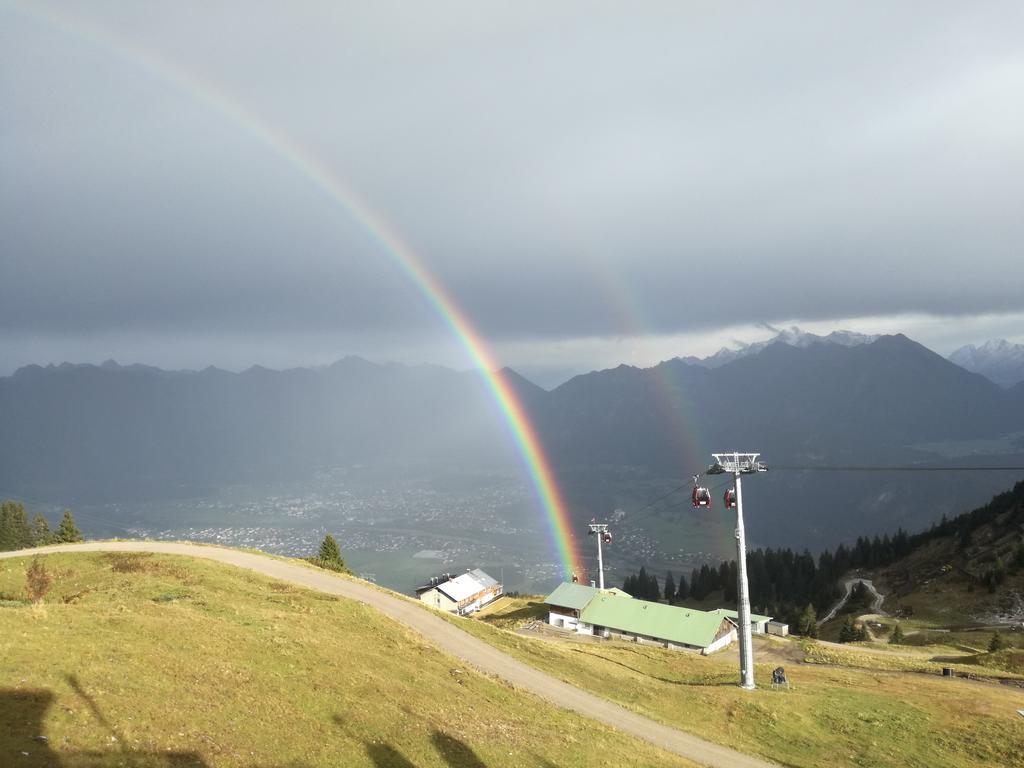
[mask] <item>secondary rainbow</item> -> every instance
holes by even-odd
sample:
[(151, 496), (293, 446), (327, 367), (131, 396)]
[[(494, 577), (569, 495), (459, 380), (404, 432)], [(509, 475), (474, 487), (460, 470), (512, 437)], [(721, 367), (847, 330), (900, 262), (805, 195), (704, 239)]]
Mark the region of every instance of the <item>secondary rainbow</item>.
[(321, 190), (369, 232), (392, 262), (410, 279), (468, 354), (501, 412), (524, 463), (546, 518), (547, 526), (565, 577), (585, 575), (585, 566), (574, 540), (568, 509), (538, 435), (516, 393), (502, 374), (486, 343), (456, 303), (414, 250), (389, 223), (336, 174), (332, 173), (315, 155), (291, 136), (250, 111), (228, 94), (146, 49), (80, 18), (74, 18), (37, 4), (8, 3), (28, 17), (46, 22), (76, 36), (87, 40), (146, 70), (168, 84), (219, 113), (282, 159)]

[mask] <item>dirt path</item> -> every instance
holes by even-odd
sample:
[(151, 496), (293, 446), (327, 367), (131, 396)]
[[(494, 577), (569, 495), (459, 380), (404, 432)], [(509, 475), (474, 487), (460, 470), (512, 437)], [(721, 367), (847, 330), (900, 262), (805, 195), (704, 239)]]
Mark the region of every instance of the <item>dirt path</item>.
[(844, 583), (845, 589), (845, 594), (818, 623), (819, 626), (832, 619), (839, 612), (849, 599), (852, 593), (853, 587), (858, 583), (863, 584), (873, 597), (868, 613), (875, 614), (883, 616), (887, 615), (881, 608), (885, 596), (878, 592), (871, 580), (860, 578), (847, 579)]
[(534, 669), (467, 633), (410, 600), (405, 600), (356, 580), (253, 553), (217, 547), (168, 542), (123, 541), (86, 543), (0, 553), (0, 558), (20, 557), (53, 552), (112, 551), (150, 552), (203, 558), (233, 565), (294, 584), (365, 603), (420, 633), (444, 651), (488, 674), (501, 678), (516, 687), (534, 694), (560, 707), (576, 712), (701, 764), (718, 768), (768, 768), (772, 764), (658, 723)]

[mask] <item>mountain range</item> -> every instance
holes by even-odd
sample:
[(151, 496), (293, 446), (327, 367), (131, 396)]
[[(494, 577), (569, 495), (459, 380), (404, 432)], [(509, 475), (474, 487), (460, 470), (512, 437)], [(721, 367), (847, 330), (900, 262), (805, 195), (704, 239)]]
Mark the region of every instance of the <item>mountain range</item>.
[(970, 371), (983, 375), (1001, 386), (1010, 387), (1024, 381), (1024, 345), (1011, 343), (1003, 339), (993, 339), (980, 346), (966, 345), (956, 350), (948, 357), (951, 361)]
[(736, 348), (722, 347), (714, 354), (704, 358), (689, 356), (676, 358), (688, 364), (709, 368), (715, 368), (743, 357), (755, 354), (769, 346), (780, 343), (799, 348), (803, 348), (820, 344), (835, 344), (843, 346), (854, 346), (874, 342), (879, 336), (849, 331), (834, 331), (824, 336), (803, 331), (795, 326), (791, 328), (779, 330), (775, 336), (767, 340), (752, 343), (738, 342)]
[[(756, 450), (776, 469), (744, 486), (745, 495), (763, 511), (747, 522), (753, 538), (764, 543), (809, 546), (832, 544), (846, 536), (920, 525), (978, 504), (1024, 472), (862, 472), (827, 469), (846, 465), (1024, 466), (1024, 383), (1006, 389), (941, 357), (904, 336), (858, 337), (834, 334), (794, 345), (783, 337), (716, 366), (677, 358), (647, 369), (625, 366), (581, 375), (548, 392), (508, 369), (500, 373), (520, 398), (552, 460), (575, 517), (583, 520), (641, 507), (649, 487), (683, 483), (708, 465), (711, 451)], [(69, 505), (79, 500), (138, 499), (198, 494), (223, 485), (303, 476), (319, 468), (363, 464), (401, 471), (409, 466), (428, 471), (447, 467), (508, 468), (518, 462), (508, 432), (480, 376), (431, 366), (383, 365), (348, 357), (323, 369), (170, 372), (144, 366), (92, 365), (29, 366), (0, 381), (0, 492)], [(642, 512), (671, 520), (686, 499), (682, 495)]]

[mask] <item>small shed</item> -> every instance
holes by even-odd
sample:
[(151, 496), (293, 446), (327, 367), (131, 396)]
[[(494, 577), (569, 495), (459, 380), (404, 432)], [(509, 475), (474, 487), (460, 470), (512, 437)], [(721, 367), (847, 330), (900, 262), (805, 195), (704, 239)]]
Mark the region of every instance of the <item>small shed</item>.
[[(768, 633), (767, 626), (773, 617), (760, 615), (752, 613), (750, 614), (751, 628), (751, 632), (755, 634), (764, 634)], [(719, 608), (710, 612), (712, 613), (729, 618), (738, 626), (739, 620), (738, 612), (733, 610)]]
[(776, 621), (769, 621), (767, 624), (767, 634), (784, 637), (788, 636), (789, 632), (788, 624)]

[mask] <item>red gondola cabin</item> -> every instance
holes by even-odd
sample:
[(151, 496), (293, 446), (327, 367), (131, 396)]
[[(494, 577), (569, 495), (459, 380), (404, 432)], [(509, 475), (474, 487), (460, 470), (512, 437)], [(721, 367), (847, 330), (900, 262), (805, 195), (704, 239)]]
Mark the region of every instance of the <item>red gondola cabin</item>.
[(710, 493), (707, 488), (695, 486), (692, 492), (692, 503), (695, 508), (707, 508), (711, 506), (712, 501)]

